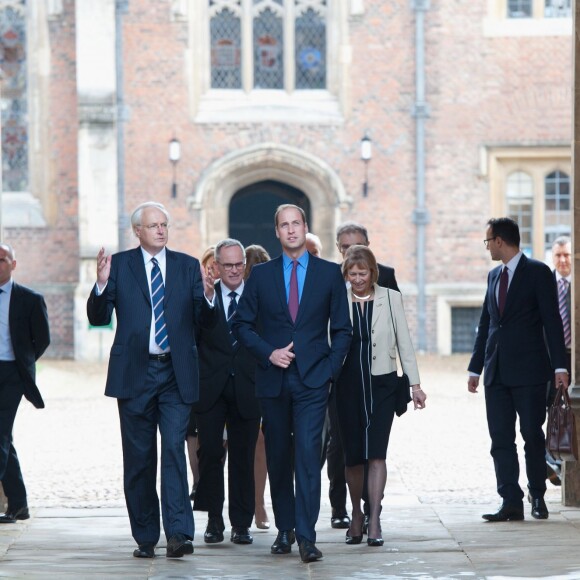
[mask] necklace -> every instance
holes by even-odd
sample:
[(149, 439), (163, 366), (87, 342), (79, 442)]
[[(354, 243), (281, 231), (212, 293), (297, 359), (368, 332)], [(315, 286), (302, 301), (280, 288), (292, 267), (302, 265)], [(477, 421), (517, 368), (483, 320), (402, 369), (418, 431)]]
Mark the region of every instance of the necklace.
[(362, 300), (366, 300), (370, 299), (372, 295), (372, 291), (366, 296), (361, 296), (357, 295), (354, 291), (352, 293), (357, 299)]

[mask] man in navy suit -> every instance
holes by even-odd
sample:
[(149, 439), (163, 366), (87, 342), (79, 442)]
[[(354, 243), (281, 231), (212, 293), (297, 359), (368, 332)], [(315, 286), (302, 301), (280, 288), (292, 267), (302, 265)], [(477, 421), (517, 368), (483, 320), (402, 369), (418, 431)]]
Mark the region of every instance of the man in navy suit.
[(138, 545), (133, 555), (140, 558), (153, 558), (160, 534), (159, 501), (156, 488), (157, 466), (157, 429), (161, 436), (161, 512), (167, 543), (167, 557), (179, 557), (193, 553), (194, 522), (190, 505), (184, 444), (192, 404), (198, 399), (198, 361), (196, 334), (202, 324), (212, 324), (215, 319), (213, 280), (206, 278), (205, 293), (198, 259), (167, 249), (169, 216), (163, 204), (148, 202), (139, 206), (130, 217), (133, 231), (140, 243), (140, 247), (109, 256), (102, 247), (97, 256), (97, 282), (88, 299), (87, 310), (89, 322), (95, 326), (109, 325), (114, 309), (118, 325), (111, 350), (105, 394), (118, 399), (124, 462), (124, 490), (133, 536)]
[[(310, 562), (320, 559), (322, 555), (315, 545), (316, 538), (315, 527), (319, 512), (321, 487), (320, 472), (320, 451), (323, 426), (330, 384), (337, 379), (351, 342), (352, 330), (344, 281), (339, 266), (313, 256), (306, 251), (306, 235), (308, 228), (303, 210), (295, 205), (286, 204), (279, 207), (275, 215), (275, 231), (283, 250), (282, 256), (253, 268), (238, 307), (233, 326), (234, 333), (257, 359), (256, 390), (262, 408), (268, 470), (274, 512), (278, 535), (270, 550), (274, 554), (288, 554), (297, 537), (302, 561)], [(292, 465), (292, 433), (294, 438), (296, 496), (294, 492)]]
[(0, 515), (0, 523), (12, 523), (29, 518), (26, 490), (17, 454), (12, 441), (12, 431), (18, 407), (23, 395), (37, 408), (44, 408), (44, 403), (35, 381), (35, 363), (49, 346), (50, 336), (46, 304), (41, 295), (13, 281), (12, 272), (16, 267), (15, 253), (10, 245), (2, 243), (0, 247), (0, 478), (8, 503), (6, 514)]
[(232, 528), (230, 538), (233, 543), (243, 545), (251, 544), (253, 540), (249, 530), (255, 510), (254, 471), (254, 457), (261, 415), (255, 392), (255, 358), (232, 335), (230, 329), (237, 304), (244, 291), (245, 253), (243, 245), (237, 240), (226, 238), (217, 244), (215, 250), (215, 263), (220, 279), (215, 283), (216, 309), (219, 313), (219, 320), (213, 328), (202, 329), (199, 337), (200, 383), (200, 397), (194, 408), (199, 440), (199, 461), (200, 477), (195, 495), (194, 510), (208, 511), (208, 522), (204, 537), (205, 543), (211, 544), (223, 542), (225, 528), (222, 514), (225, 497), (224, 484), (224, 466), (225, 450), (223, 444), (224, 428), (227, 424), (228, 444), (228, 498), (229, 517)]
[(548, 519), (548, 512), (544, 499), (546, 489), (545, 436), (542, 428), (546, 413), (546, 384), (551, 379), (567, 388), (569, 383), (563, 332), (558, 306), (558, 299), (552, 273), (544, 263), (526, 257), (519, 249), (520, 237), (518, 224), (510, 218), (489, 219), (484, 242), (494, 260), (502, 261), (503, 265), (495, 268), (488, 274), (488, 284), (473, 353), (469, 366), (468, 391), (476, 394), (479, 383), (479, 376), (483, 370), (487, 418), (497, 482), (497, 490), (504, 503), (496, 513), (484, 514), (483, 518), (492, 522), (524, 519), (523, 506), (524, 494), (519, 484), (519, 467), (515, 437), (516, 416), (520, 417), (520, 431), (525, 442), (525, 456), (531, 514), (535, 519)]

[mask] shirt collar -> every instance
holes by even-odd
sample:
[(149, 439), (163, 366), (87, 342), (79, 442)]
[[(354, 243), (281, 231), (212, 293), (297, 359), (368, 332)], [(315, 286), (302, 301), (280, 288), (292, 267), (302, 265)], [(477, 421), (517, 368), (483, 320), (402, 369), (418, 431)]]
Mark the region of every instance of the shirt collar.
[[(228, 297), (229, 299), (229, 295), (232, 290), (229, 289), (223, 282), (220, 282), (221, 292), (223, 298)], [(244, 282), (242, 281), (241, 285), (233, 291), (239, 296), (237, 297), (241, 296), (244, 288)]]
[(10, 293), (12, 289), (13, 284), (13, 280), (11, 277), (8, 282), (1, 286), (0, 287), (1, 290), (6, 293)]
[[(309, 259), (309, 253), (305, 250), (303, 254), (297, 259), (298, 263), (305, 269), (307, 268)], [(288, 269), (288, 268), (292, 267), (293, 259), (288, 256), (284, 253), (282, 255), (283, 259), (283, 263), (284, 269)]]
[(562, 279), (564, 279), (570, 283), (571, 283), (571, 275), (565, 277), (561, 275), (555, 270), (556, 281), (558, 282)]
[(166, 249), (165, 247), (158, 253), (154, 256), (150, 254), (142, 247), (140, 247), (145, 264), (147, 264), (153, 259), (151, 258), (156, 258), (159, 264), (164, 263), (166, 256)]
[(515, 272), (515, 268), (516, 269), (523, 254), (520, 250), (511, 260), (509, 260), (505, 265), (505, 266), (511, 273)]

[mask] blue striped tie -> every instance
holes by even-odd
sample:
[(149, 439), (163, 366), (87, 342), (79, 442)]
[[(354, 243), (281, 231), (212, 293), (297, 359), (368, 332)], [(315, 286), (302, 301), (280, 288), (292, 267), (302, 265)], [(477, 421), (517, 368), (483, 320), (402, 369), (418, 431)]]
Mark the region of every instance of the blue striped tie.
[(151, 273), (151, 285), (152, 303), (155, 320), (155, 343), (162, 349), (168, 348), (168, 338), (163, 306), (164, 298), (164, 287), (162, 275), (157, 260), (152, 258), (153, 267)]
[(230, 302), (227, 313), (227, 321), (230, 333), (230, 337), (232, 342), (232, 346), (234, 349), (237, 345), (237, 341), (232, 332), (233, 317), (237, 309), (237, 294), (235, 291), (231, 291), (228, 295), (230, 298)]

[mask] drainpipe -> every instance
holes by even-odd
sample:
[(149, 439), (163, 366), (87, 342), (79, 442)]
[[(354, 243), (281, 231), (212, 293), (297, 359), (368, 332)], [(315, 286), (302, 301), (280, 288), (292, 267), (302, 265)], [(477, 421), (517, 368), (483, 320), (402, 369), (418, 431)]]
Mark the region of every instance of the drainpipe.
[(117, 141), (117, 197), (118, 219), (118, 251), (123, 251), (126, 247), (125, 236), (128, 226), (128, 220), (125, 210), (125, 199), (124, 126), (126, 118), (124, 103), (123, 46), (123, 15), (128, 13), (128, 6), (129, 0), (115, 0), (115, 61), (116, 83), (116, 119)]
[(412, 0), (412, 8), (415, 13), (415, 56), (416, 74), (415, 82), (416, 86), (415, 99), (412, 115), (415, 119), (416, 131), (416, 205), (413, 215), (413, 221), (416, 225), (417, 237), (417, 270), (416, 274), (418, 295), (417, 296), (417, 346), (419, 351), (426, 351), (427, 349), (425, 269), (425, 248), (426, 226), (429, 222), (429, 215), (425, 203), (425, 121), (429, 116), (429, 109), (425, 99), (425, 43), (424, 20), (425, 13), (429, 8), (429, 0)]

